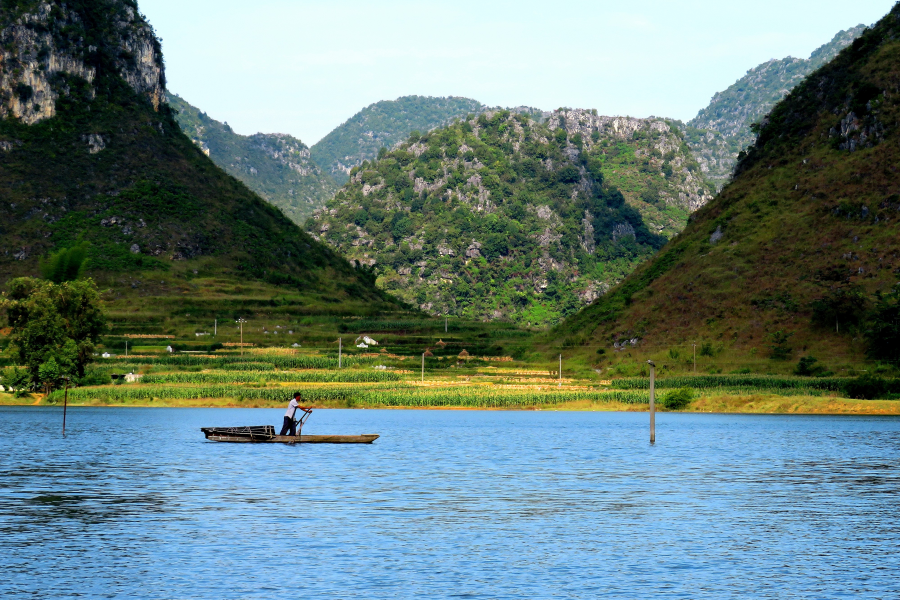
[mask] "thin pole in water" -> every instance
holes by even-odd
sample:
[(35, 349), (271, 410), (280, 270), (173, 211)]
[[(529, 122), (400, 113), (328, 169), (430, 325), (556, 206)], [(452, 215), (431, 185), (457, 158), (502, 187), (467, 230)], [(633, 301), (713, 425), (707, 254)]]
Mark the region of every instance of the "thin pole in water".
[(339, 369), (343, 368), (342, 367), (342, 338), (339, 338)]
[(562, 368), (561, 353), (559, 356), (559, 367), (558, 378), (559, 382), (558, 387), (561, 388), (561, 380)]
[(422, 357), (421, 376), (421, 381), (424, 382), (424, 373), (425, 359), (425, 355), (423, 352)]
[(65, 438), (66, 421), (67, 405), (67, 394), (69, 381), (67, 377), (66, 382), (64, 397), (64, 413), (62, 430), (62, 434)]
[(650, 365), (650, 398), (649, 402), (650, 424), (650, 444), (655, 443), (655, 364), (652, 360), (648, 360), (648, 364)]

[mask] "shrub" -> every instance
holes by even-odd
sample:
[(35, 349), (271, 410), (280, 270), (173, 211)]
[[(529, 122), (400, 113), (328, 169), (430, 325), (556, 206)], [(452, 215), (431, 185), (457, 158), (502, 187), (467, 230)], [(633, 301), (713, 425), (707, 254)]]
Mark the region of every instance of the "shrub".
[(680, 410), (688, 406), (693, 400), (695, 396), (693, 389), (685, 387), (680, 389), (669, 391), (662, 399), (662, 403), (665, 408), (672, 410)]
[(832, 375), (823, 365), (815, 365), (818, 361), (814, 356), (805, 356), (800, 359), (793, 372), (795, 375), (802, 376), (809, 376), (822, 377)]
[(900, 361), (900, 286), (887, 295), (878, 295), (876, 303), (866, 335), (869, 344), (868, 353), (870, 357), (891, 362)]
[(790, 337), (792, 337), (793, 333), (788, 333), (780, 330), (767, 336), (771, 343), (768, 346), (770, 350), (770, 358), (774, 360), (785, 360), (789, 358), (793, 349), (787, 343)]
[(875, 399), (883, 396), (887, 394), (889, 390), (889, 385), (887, 381), (880, 377), (866, 373), (846, 383), (844, 391), (849, 398), (860, 399)]

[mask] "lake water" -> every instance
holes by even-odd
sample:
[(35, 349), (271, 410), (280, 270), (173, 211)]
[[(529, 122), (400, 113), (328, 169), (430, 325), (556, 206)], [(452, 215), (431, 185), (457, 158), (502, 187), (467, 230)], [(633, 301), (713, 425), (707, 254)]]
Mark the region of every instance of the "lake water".
[(28, 598), (599, 598), (899, 598), (900, 586), (900, 418), (658, 414), (656, 445), (649, 446), (647, 413), (316, 410), (305, 432), (382, 435), (373, 445), (224, 444), (205, 441), (198, 427), (281, 423), (282, 410), (216, 409), (69, 408), (67, 438), (60, 437), (61, 409), (7, 407), (0, 412), (0, 596)]

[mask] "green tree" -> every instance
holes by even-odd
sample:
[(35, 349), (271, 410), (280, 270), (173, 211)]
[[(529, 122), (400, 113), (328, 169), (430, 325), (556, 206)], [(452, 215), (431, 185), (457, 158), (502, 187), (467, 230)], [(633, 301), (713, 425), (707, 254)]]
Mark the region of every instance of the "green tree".
[(868, 345), (868, 353), (871, 358), (895, 362), (900, 361), (900, 285), (888, 294), (884, 295), (878, 294), (866, 334)]
[(770, 350), (770, 358), (774, 360), (785, 360), (789, 358), (794, 348), (788, 346), (788, 341), (793, 335), (793, 333), (788, 333), (781, 330), (767, 335), (767, 339), (771, 342), (768, 346)]
[(86, 365), (93, 360), (95, 345), (106, 324), (97, 287), (91, 278), (58, 284), (29, 277), (12, 279), (8, 285), (9, 291), (4, 294), (0, 306), (6, 313), (7, 320), (12, 332), (10, 338), (19, 363), (27, 369), (33, 386), (43, 386), (48, 392), (58, 386), (64, 377), (84, 377)]
[(62, 249), (48, 256), (40, 261), (40, 269), (44, 278), (57, 284), (78, 279), (82, 276), (87, 263), (87, 252), (89, 246), (87, 242), (82, 242), (73, 247)]
[(814, 323), (826, 327), (834, 326), (836, 332), (840, 333), (840, 325), (856, 325), (863, 319), (869, 305), (868, 299), (863, 291), (857, 286), (851, 285), (832, 288), (820, 299), (813, 301), (811, 305)]

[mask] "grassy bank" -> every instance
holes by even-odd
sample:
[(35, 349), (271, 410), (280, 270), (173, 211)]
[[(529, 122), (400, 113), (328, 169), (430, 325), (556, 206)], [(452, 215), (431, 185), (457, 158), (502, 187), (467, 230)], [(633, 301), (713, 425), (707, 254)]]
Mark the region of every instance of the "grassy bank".
[[(644, 396), (623, 396), (615, 391), (556, 395), (552, 393), (486, 396), (473, 390), (469, 393), (443, 394), (399, 393), (395, 390), (376, 395), (371, 393), (354, 397), (343, 392), (307, 396), (306, 404), (318, 408), (370, 408), (423, 409), (606, 411), (646, 412), (649, 408)], [(700, 396), (681, 412), (756, 414), (884, 415), (900, 415), (900, 402), (889, 400), (860, 400), (829, 396), (762, 394), (733, 394), (717, 392)], [(284, 399), (273, 395), (250, 398), (236, 396), (202, 397), (155, 397), (151, 395), (112, 395), (87, 394), (70, 394), (69, 406), (163, 407), (283, 408)], [(15, 398), (12, 394), (0, 393), (0, 405), (15, 406), (60, 406), (56, 399), (37, 396)], [(673, 412), (659, 406), (659, 412)]]

